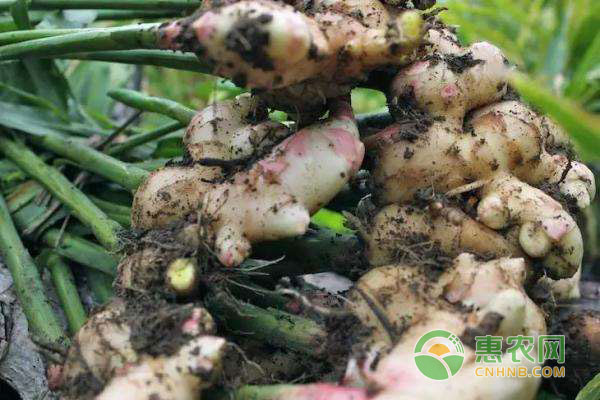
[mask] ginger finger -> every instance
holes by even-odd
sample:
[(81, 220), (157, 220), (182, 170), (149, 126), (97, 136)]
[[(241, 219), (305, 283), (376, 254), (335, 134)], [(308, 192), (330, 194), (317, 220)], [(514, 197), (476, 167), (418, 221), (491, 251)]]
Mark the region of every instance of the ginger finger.
[(225, 345), (225, 339), (213, 336), (200, 336), (181, 347), (176, 354), (166, 357), (143, 357), (137, 364), (124, 366), (124, 372), (112, 379), (110, 383), (95, 399), (100, 400), (115, 400), (124, 398), (134, 400), (151, 400), (157, 397), (164, 400), (198, 400), (201, 390), (210, 386), (214, 380), (213, 376), (219, 371)]
[[(208, 372), (218, 368), (218, 362), (224, 343), (223, 339), (203, 335), (214, 333), (215, 325), (207, 311), (200, 307), (191, 305), (170, 305), (162, 301), (150, 300), (134, 301), (134, 305), (117, 298), (90, 318), (77, 334), (62, 368), (60, 379), (63, 398), (79, 400), (97, 398), (108, 399), (121, 398), (117, 388), (127, 391), (132, 383), (142, 375), (159, 373), (164, 366), (169, 381), (178, 382), (178, 393), (186, 396), (180, 398), (194, 398), (204, 386), (210, 383)], [(153, 390), (160, 390), (164, 395), (171, 390), (164, 386), (165, 381), (154, 379), (160, 388), (145, 383), (137, 387), (136, 397), (130, 398), (150, 399)], [(190, 349), (202, 345), (203, 351), (199, 357), (191, 357)], [(153, 337), (159, 329), (166, 330), (159, 339)], [(200, 368), (180, 368), (176, 366), (196, 366)], [(207, 369), (202, 369), (203, 362)]]
[[(434, 282), (428, 278), (426, 269), (409, 265), (391, 265), (374, 269), (361, 278), (351, 294), (349, 305), (364, 324), (373, 329), (370, 341), (380, 354), (381, 360), (373, 372), (368, 362), (362, 365), (361, 377), (351, 375), (346, 377), (346, 384), (358, 383), (363, 379), (368, 387), (374, 389), (372, 399), (380, 400), (417, 398), (422, 399), (437, 399), (442, 391), (447, 399), (476, 399), (483, 395), (486, 399), (503, 400), (530, 400), (536, 392), (540, 382), (539, 378), (515, 378), (508, 382), (506, 377), (481, 377), (481, 385), (473, 379), (477, 365), (472, 339), (474, 335), (530, 335), (535, 337), (546, 332), (545, 320), (541, 311), (527, 296), (522, 287), (525, 277), (525, 265), (522, 259), (511, 259), (503, 258), (487, 262), (477, 261), (472, 255), (462, 254), (454, 260), (453, 265)], [(437, 329), (443, 329), (462, 337), (464, 355), (461, 371), (450, 379), (437, 381), (426, 377), (417, 369), (414, 359), (416, 341), (423, 335)], [(520, 355), (521, 360), (517, 366), (531, 368), (538, 365)], [(506, 354), (501, 357), (501, 366), (514, 366), (510, 355)], [(395, 339), (389, 335), (390, 327), (395, 328)], [(476, 389), (463, 390), (466, 384), (469, 388), (476, 384)], [(424, 351), (437, 342), (431, 342)], [(385, 347), (376, 347), (377, 342)], [(386, 354), (385, 348), (392, 351)]]
[[(288, 128), (279, 123), (267, 120), (267, 111), (257, 98), (246, 95), (240, 95), (236, 99), (217, 103), (209, 106), (199, 112), (192, 120), (186, 131), (183, 142), (191, 159), (197, 161), (208, 159), (224, 162), (243, 159), (259, 154), (289, 134)], [(198, 209), (203, 194), (211, 187), (211, 183), (220, 180), (225, 174), (220, 166), (205, 166), (197, 164), (189, 166), (168, 166), (153, 172), (138, 189), (134, 197), (132, 212), (132, 226), (137, 229), (163, 228)]]
[(389, 205), (379, 211), (369, 225), (361, 228), (361, 235), (365, 243), (366, 256), (372, 266), (376, 266), (388, 264), (397, 261), (399, 257), (408, 255), (403, 250), (403, 246), (416, 246), (420, 243), (424, 246), (436, 245), (446, 256), (454, 257), (463, 252), (470, 252), (486, 258), (515, 257), (521, 257), (525, 255), (518, 245), (465, 214), (458, 208), (444, 205), (440, 202), (435, 202), (425, 209), (420, 209), (414, 206), (407, 206)]
[(550, 276), (555, 279), (571, 277), (579, 267), (583, 254), (583, 245), (580, 231), (572, 217), (564, 210), (561, 205), (543, 192), (528, 185), (509, 175), (500, 174), (487, 183), (482, 189), (482, 197), (477, 210), (479, 220), (493, 229), (501, 229), (515, 224), (519, 226), (519, 241), (524, 251), (532, 257), (542, 258)]
[(269, 240), (303, 234), (308, 226), (310, 216), (335, 196), (360, 167), (365, 149), (358, 139), (358, 130), (349, 104), (339, 100), (332, 107), (331, 116), (327, 121), (302, 129), (274, 148), (268, 157), (258, 162), (249, 171), (236, 174), (231, 181), (213, 187), (204, 197), (200, 214), (200, 220), (206, 230), (205, 235), (214, 246), (220, 261), (227, 266), (239, 265), (250, 253), (251, 242)]

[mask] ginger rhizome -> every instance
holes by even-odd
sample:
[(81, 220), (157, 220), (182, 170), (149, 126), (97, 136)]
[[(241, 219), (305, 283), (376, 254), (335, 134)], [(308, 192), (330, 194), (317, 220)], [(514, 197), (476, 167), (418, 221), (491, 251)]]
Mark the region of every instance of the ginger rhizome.
[(378, 1), (315, 1), (308, 4), (299, 0), (294, 6), (268, 0), (230, 2), (222, 6), (212, 7), (210, 2), (193, 17), (168, 24), (161, 28), (162, 44), (165, 48), (192, 51), (214, 63), (214, 74), (229, 77), (242, 86), (269, 90), (287, 87), (309, 80), (347, 83), (354, 79), (362, 79), (367, 72), (379, 66), (405, 64), (421, 41), (422, 20), (417, 12), (393, 6), (388, 6)]
[[(373, 192), (361, 201), (352, 222), (364, 248), (364, 275), (356, 281), (340, 309), (368, 334), (347, 343), (347, 368), (336, 384), (324, 382), (280, 389), (273, 399), (438, 399), (441, 393), (449, 399), (533, 400), (540, 383), (540, 378), (475, 378), (474, 336), (538, 336), (547, 332), (545, 313), (528, 295), (533, 286), (558, 300), (577, 296), (584, 242), (574, 213), (588, 206), (595, 196), (594, 175), (574, 157), (567, 137), (555, 123), (516, 100), (508, 85), (511, 67), (499, 49), (487, 42), (461, 47), (453, 32), (434, 18), (398, 1), (321, 0), (312, 2), (255, 0), (251, 1), (209, 1), (193, 16), (160, 27), (163, 48), (193, 52), (213, 63), (214, 72), (254, 91), (236, 98), (212, 104), (197, 113), (184, 134), (185, 161), (156, 170), (135, 193), (131, 224), (143, 238), (120, 264), (116, 286), (125, 298), (133, 293), (156, 293), (180, 300), (214, 291), (229, 275), (249, 257), (260, 242), (301, 236), (309, 230), (310, 216), (329, 203), (365, 166), (371, 173)], [(153, 382), (151, 386), (165, 399), (190, 398), (212, 382), (202, 371), (218, 371), (224, 342), (215, 336), (211, 321), (191, 334), (184, 331), (195, 323), (180, 319), (172, 328), (186, 339), (168, 354), (153, 355), (133, 346), (135, 319), (118, 303), (95, 315), (79, 335), (71, 352), (81, 351), (84, 342), (109, 334), (119, 352), (79, 359), (69, 356), (61, 377), (65, 383), (89, 372), (99, 381), (100, 398), (110, 399), (133, 388), (158, 369), (166, 369), (169, 385)], [(464, 342), (465, 357), (460, 374), (448, 381), (432, 382), (418, 371), (413, 360), (414, 343), (422, 334), (435, 329), (448, 329)], [(347, 94), (355, 84), (385, 90), (393, 122), (373, 135), (361, 137)], [(267, 118), (272, 108), (288, 111), (295, 121), (284, 124)], [(505, 352), (498, 365), (539, 366), (527, 359), (513, 363)], [(254, 291), (249, 273), (239, 287)], [(183, 381), (176, 395), (166, 386)], [(413, 6), (427, 8), (431, 1), (412, 1)], [(197, 344), (201, 355), (188, 351)], [(370, 163), (362, 164), (365, 148)], [(192, 313), (208, 314), (197, 306)], [(176, 372), (185, 364), (187, 373)]]
[(392, 66), (405, 65), (415, 59), (425, 25), (418, 12), (377, 0), (361, 1), (289, 1), (255, 0), (251, 1), (209, 1), (192, 17), (166, 24), (159, 29), (160, 43), (163, 48), (193, 52), (205, 62), (212, 64), (214, 74), (232, 79), (236, 84), (257, 90), (257, 95), (267, 101), (271, 107), (293, 113), (298, 120), (311, 120), (325, 112), (327, 99), (349, 94), (355, 82), (366, 80), (371, 71)]
[(221, 367), (221, 358), (225, 348), (225, 340), (214, 335), (215, 326), (211, 316), (201, 307), (191, 305), (175, 305), (147, 300), (132, 305), (117, 298), (92, 316), (77, 334), (55, 382), (62, 390), (64, 399), (98, 399), (106, 400), (119, 398), (138, 399), (150, 399), (156, 396), (166, 399), (197, 399), (202, 389), (211, 385), (213, 379), (217, 377)]
[[(249, 122), (262, 112), (254, 107), (255, 99), (243, 96), (235, 100), (208, 107), (193, 120), (186, 134), (184, 142), (192, 160), (201, 164), (218, 159), (222, 164), (228, 161), (244, 161), (265, 154), (248, 168), (227, 177), (222, 168), (198, 165), (166, 167), (153, 173), (137, 192), (134, 201), (133, 226), (137, 228), (157, 228), (166, 226), (170, 222), (180, 220), (189, 213), (198, 213), (200, 234), (212, 245), (220, 261), (227, 266), (239, 265), (250, 254), (251, 243), (300, 235), (307, 230), (311, 215), (329, 202), (358, 170), (362, 162), (364, 151), (350, 105), (345, 100), (331, 100), (330, 117), (293, 133), (282, 124), (271, 121)], [(284, 140), (272, 147), (275, 140), (286, 136)]]
[(518, 101), (501, 101), (507, 86), (508, 66), (498, 49), (486, 43), (477, 43), (465, 49), (458, 47), (447, 32), (429, 31), (434, 50), (427, 61), (420, 61), (402, 70), (395, 79), (391, 90), (392, 104), (400, 121), (367, 139), (367, 147), (375, 153), (377, 164), (373, 170), (378, 201), (383, 204), (394, 202), (406, 203), (411, 201), (419, 189), (432, 188), (435, 192), (455, 195), (470, 192), (478, 198), (477, 219), (489, 228), (514, 230), (523, 251), (532, 258), (541, 258), (547, 274), (556, 279), (571, 277), (579, 267), (582, 257), (582, 241), (580, 232), (573, 218), (562, 205), (542, 190), (542, 185), (556, 188), (556, 192), (580, 209), (589, 205), (595, 193), (594, 177), (588, 168), (570, 158), (566, 137), (550, 120), (539, 116)]
[[(371, 387), (379, 387), (381, 392), (372, 399), (438, 399), (441, 390), (448, 399), (528, 399), (534, 395), (539, 384), (539, 378), (512, 378), (507, 382), (497, 378), (482, 378), (480, 382), (474, 378), (475, 368), (481, 365), (475, 363), (474, 335), (495, 335), (503, 336), (520, 335), (537, 336), (545, 333), (546, 327), (543, 314), (523, 290), (527, 267), (523, 259), (500, 258), (486, 262), (477, 261), (473, 255), (463, 253), (457, 257), (449, 268), (433, 282), (429, 268), (415, 265), (390, 265), (375, 268), (361, 278), (351, 293), (352, 307), (363, 323), (374, 329), (370, 339), (378, 347), (371, 347), (386, 354), (374, 369), (366, 362), (349, 371), (346, 382), (363, 381)], [(416, 339), (434, 329), (444, 329), (459, 334), (465, 349), (465, 357), (460, 374), (447, 381), (432, 381), (417, 370), (414, 364), (413, 357)], [(510, 355), (503, 355), (502, 366), (511, 365)], [(466, 392), (460, 390), (461, 385), (471, 386)], [(536, 364), (525, 361), (520, 366), (531, 366)]]

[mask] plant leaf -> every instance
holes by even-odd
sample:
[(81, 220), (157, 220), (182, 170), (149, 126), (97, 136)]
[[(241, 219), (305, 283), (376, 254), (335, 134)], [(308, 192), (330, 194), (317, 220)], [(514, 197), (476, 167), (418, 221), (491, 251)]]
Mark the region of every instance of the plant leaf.
[(170, 158), (179, 157), (183, 155), (183, 145), (181, 137), (170, 137), (158, 141), (157, 147), (152, 156), (154, 158)]
[(67, 124), (46, 111), (44, 109), (0, 101), (0, 125), (13, 129), (19, 130), (32, 135), (56, 134), (85, 136), (98, 135), (106, 136), (111, 132), (96, 129), (77, 123), (73, 123)]
[[(22, 62), (31, 78), (37, 94), (43, 96), (55, 105), (57, 108), (66, 112), (68, 108), (67, 100), (69, 93), (69, 87), (64, 77), (55, 64), (54, 60), (39, 60), (25, 59)], [(11, 7), (11, 13), (15, 23), (20, 30), (27, 30), (31, 29), (31, 24), (28, 17), (28, 6), (26, 0), (16, 0)]]
[(327, 208), (322, 208), (316, 213), (311, 217), (311, 222), (317, 226), (327, 228), (337, 233), (352, 233), (355, 232), (345, 226), (346, 218), (340, 213), (326, 209)]
[(592, 72), (599, 68), (600, 62), (600, 34), (598, 34), (580, 59), (574, 72), (570, 84), (565, 90), (565, 94), (572, 98), (576, 98), (582, 95), (585, 89), (590, 83), (590, 81), (594, 79)]
[(585, 387), (580, 391), (575, 400), (596, 400), (600, 399), (600, 374), (597, 374), (591, 381), (587, 383)]
[(551, 117), (564, 128), (579, 146), (580, 152), (587, 157), (600, 158), (600, 126), (600, 117), (588, 113), (575, 103), (569, 100), (556, 96), (533, 80), (527, 76), (522, 74), (514, 74), (511, 81), (514, 86), (523, 98)]

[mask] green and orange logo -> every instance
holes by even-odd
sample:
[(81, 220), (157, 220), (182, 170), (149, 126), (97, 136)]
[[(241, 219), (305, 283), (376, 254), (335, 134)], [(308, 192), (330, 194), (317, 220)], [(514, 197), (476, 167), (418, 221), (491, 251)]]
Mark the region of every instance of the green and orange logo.
[(460, 370), (464, 361), (464, 348), (459, 338), (450, 332), (443, 330), (433, 330), (423, 335), (417, 342), (414, 349), (414, 358), (416, 366), (422, 374), (431, 379), (438, 380), (445, 380), (457, 374)]

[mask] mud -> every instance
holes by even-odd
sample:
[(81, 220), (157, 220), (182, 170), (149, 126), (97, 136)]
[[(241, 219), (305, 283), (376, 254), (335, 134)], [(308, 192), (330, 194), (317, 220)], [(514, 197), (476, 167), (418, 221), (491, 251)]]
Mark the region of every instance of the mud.
[(136, 298), (129, 298), (124, 317), (131, 329), (131, 345), (138, 352), (154, 356), (175, 354), (181, 346), (188, 342), (190, 338), (181, 333), (181, 325), (191, 316), (192, 304), (183, 306), (166, 302), (165, 300), (155, 295), (143, 295)]
[(393, 139), (396, 140), (404, 140), (412, 143), (421, 137), (430, 128), (434, 121), (433, 117), (426, 112), (420, 109), (416, 102), (414, 92), (411, 90), (394, 98), (388, 105), (393, 116), (396, 121), (401, 127), (398, 133)]
[(448, 66), (451, 71), (455, 73), (460, 74), (466, 70), (471, 68), (477, 65), (484, 63), (484, 61), (479, 59), (474, 59), (471, 52), (461, 56), (451, 55), (444, 56), (444, 60)]
[(579, 300), (577, 302), (559, 305), (557, 312), (552, 319), (549, 325), (549, 334), (565, 335), (566, 363), (561, 365), (551, 361), (550, 366), (565, 367), (565, 378), (552, 380), (552, 386), (570, 398), (574, 398), (584, 385), (600, 372), (600, 310), (593, 301)]
[(267, 24), (272, 20), (273, 16), (265, 13), (255, 17), (248, 17), (242, 18), (234, 24), (230, 31), (225, 38), (225, 47), (229, 50), (236, 52), (244, 60), (251, 64), (253, 67), (268, 71), (274, 70), (274, 66), (273, 62), (265, 50), (269, 43), (269, 33), (262, 26)]

